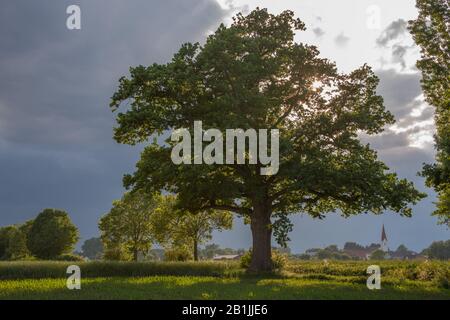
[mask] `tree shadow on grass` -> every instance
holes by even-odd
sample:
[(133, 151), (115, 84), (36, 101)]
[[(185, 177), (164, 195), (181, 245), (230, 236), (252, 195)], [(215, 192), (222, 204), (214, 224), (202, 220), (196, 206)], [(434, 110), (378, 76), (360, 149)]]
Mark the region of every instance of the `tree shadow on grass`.
[(5, 290), (0, 294), (0, 299), (87, 299), (91, 300), (114, 299), (142, 299), (146, 300), (185, 299), (275, 299), (279, 300), (336, 299), (450, 299), (450, 291), (426, 286), (382, 286), (382, 290), (370, 290), (363, 284), (354, 283), (331, 280), (303, 279), (273, 277), (269, 278), (244, 277), (236, 278), (188, 277), (160, 276), (162, 277), (130, 278), (106, 278), (86, 279), (82, 280), (82, 290), (67, 290), (64, 279), (38, 280), (28, 287), (22, 286)]

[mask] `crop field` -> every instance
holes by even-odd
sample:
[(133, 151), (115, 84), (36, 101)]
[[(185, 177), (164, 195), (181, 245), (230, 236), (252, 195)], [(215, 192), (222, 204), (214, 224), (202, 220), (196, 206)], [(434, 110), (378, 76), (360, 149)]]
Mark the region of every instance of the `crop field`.
[[(393, 261), (367, 262), (297, 262), (291, 261), (283, 270), (273, 274), (261, 275), (249, 275), (235, 263), (217, 263), (209, 262), (187, 263), (153, 263), (84, 262), (79, 264), (82, 273), (81, 290), (69, 290), (66, 286), (66, 268), (71, 263), (53, 262), (0, 262), (0, 299), (446, 299), (450, 300), (449, 278), (450, 272), (450, 262), (397, 262)], [(371, 264), (380, 265), (382, 274), (381, 290), (369, 290), (366, 285), (367, 278), (366, 269)]]

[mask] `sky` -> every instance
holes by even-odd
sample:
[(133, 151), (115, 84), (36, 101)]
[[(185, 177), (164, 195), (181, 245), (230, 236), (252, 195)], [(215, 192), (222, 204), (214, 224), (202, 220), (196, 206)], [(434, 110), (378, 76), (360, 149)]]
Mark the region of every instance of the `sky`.
[[(275, 13), (288, 9), (306, 23), (307, 30), (296, 35), (296, 41), (317, 45), (322, 56), (335, 61), (340, 72), (348, 72), (366, 63), (372, 67), (380, 78), (378, 93), (384, 97), (386, 108), (395, 115), (397, 122), (378, 136), (361, 136), (362, 140), (371, 144), (391, 170), (412, 181), (429, 196), (413, 207), (413, 218), (404, 218), (389, 212), (380, 216), (360, 215), (345, 219), (333, 213), (320, 222), (300, 214), (293, 216), (294, 227), (289, 245), (294, 252), (334, 244), (341, 246), (347, 241), (356, 241), (362, 244), (379, 242), (382, 223), (386, 229), (390, 248), (394, 249), (401, 243), (414, 250), (421, 250), (432, 242), (449, 239), (449, 230), (437, 224), (437, 219), (429, 214), (434, 210), (435, 193), (424, 186), (423, 178), (416, 176), (423, 163), (433, 162), (433, 108), (424, 102), (420, 86), (420, 73), (415, 67), (419, 52), (406, 29), (407, 21), (417, 16), (413, 0), (344, 0), (340, 1), (314, 0), (279, 1), (219, 0), (173, 0), (159, 1), (137, 0), (69, 0), (4, 0), (0, 5), (0, 226), (20, 223), (32, 218), (45, 208), (59, 208), (67, 211), (80, 230), (81, 242), (98, 234), (98, 218), (110, 210), (112, 201), (123, 195), (122, 176), (133, 171), (142, 147), (119, 145), (112, 138), (114, 115), (108, 108), (110, 97), (116, 88), (120, 77), (127, 74), (130, 66), (168, 62), (183, 42), (201, 42), (223, 22), (228, 24), (236, 11), (246, 13), (258, 6)], [(233, 230), (214, 234), (213, 242), (232, 248), (248, 248), (251, 244), (250, 228), (237, 219)], [(81, 8), (81, 30), (68, 30), (66, 8), (74, 4)]]

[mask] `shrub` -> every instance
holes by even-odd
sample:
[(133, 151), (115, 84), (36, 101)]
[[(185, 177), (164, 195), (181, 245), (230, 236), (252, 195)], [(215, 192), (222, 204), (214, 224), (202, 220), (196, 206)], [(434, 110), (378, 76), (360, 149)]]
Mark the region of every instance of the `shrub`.
[(7, 226), (9, 227), (0, 228), (0, 259), (5, 260), (19, 260), (29, 256), (29, 251), (27, 247), (27, 237), (20, 227), (14, 226)]
[[(286, 254), (281, 253), (276, 250), (272, 250), (272, 262), (273, 268), (277, 270), (282, 269), (287, 265), (288, 257)], [(242, 256), (240, 260), (240, 266), (247, 269), (250, 265), (252, 256), (252, 251), (250, 250), (243, 255)]]
[(274, 269), (280, 270), (282, 269), (287, 265), (288, 259), (287, 255), (279, 252), (276, 250), (275, 249), (272, 253), (272, 264)]
[(189, 251), (188, 249), (183, 247), (184, 248), (173, 248), (165, 250), (164, 255), (165, 262), (166, 261), (185, 261), (192, 260), (192, 255)]
[(450, 240), (446, 240), (448, 241), (441, 241), (433, 242), (429, 247), (425, 249), (422, 253), (426, 255), (430, 258), (432, 259), (449, 260), (450, 258)]
[(100, 238), (91, 238), (84, 241), (84, 242), (81, 249), (82, 249), (82, 255), (92, 260), (100, 259), (102, 257), (104, 249), (103, 244)]
[(55, 261), (85, 261), (84, 258), (78, 255), (72, 254), (64, 254), (55, 258)]
[(370, 260), (384, 260), (386, 256), (386, 254), (383, 250), (379, 249), (378, 249), (373, 252), (372, 252), (370, 256)]
[(252, 251), (250, 250), (248, 251), (247, 251), (241, 256), (240, 261), (240, 265), (241, 267), (246, 269), (250, 266), (252, 255)]
[(78, 240), (78, 231), (71, 221), (67, 213), (63, 211), (54, 209), (46, 209), (40, 213), (34, 221), (30, 229), (27, 241), (27, 244), (31, 254), (41, 259), (50, 259), (72, 251), (75, 244)]
[(439, 272), (435, 277), (433, 281), (438, 287), (446, 289), (450, 289), (450, 272), (447, 271)]
[(103, 255), (103, 259), (109, 261), (129, 261), (133, 258), (132, 257), (128, 250), (122, 245), (113, 246), (109, 244), (107, 244), (104, 249)]

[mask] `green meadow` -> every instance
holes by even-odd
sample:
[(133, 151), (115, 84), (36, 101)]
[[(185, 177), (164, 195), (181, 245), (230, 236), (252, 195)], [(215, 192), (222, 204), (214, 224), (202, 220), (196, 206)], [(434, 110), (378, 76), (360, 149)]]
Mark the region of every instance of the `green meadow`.
[[(101, 262), (86, 262), (78, 264), (82, 271), (81, 290), (69, 290), (66, 286), (66, 269), (69, 263), (55, 262), (0, 262), (0, 299), (167, 299), (329, 299), (450, 299), (449, 279), (450, 262), (419, 261), (415, 262), (393, 261), (368, 262), (364, 261), (338, 262), (298, 262), (292, 261), (281, 271), (264, 275), (254, 275), (246, 273), (237, 263), (206, 262), (190, 263), (183, 262), (177, 263), (155, 262), (135, 263)], [(382, 273), (381, 290), (369, 290), (366, 285), (367, 278), (366, 269), (371, 263), (380, 265)]]

